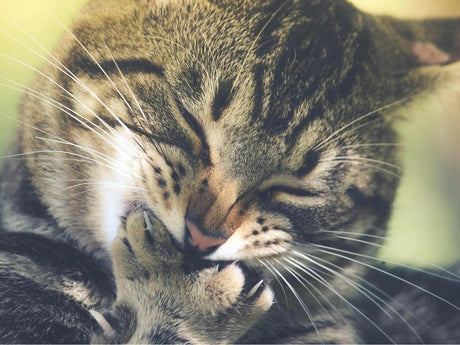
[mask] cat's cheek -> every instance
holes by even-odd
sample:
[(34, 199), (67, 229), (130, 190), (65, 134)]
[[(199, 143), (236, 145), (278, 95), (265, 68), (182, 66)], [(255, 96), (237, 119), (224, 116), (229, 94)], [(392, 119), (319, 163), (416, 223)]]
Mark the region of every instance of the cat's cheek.
[(262, 224), (256, 223), (242, 224), (229, 238), (229, 239), (216, 250), (206, 257), (206, 259), (216, 261), (246, 260), (247, 261), (256, 260), (260, 258), (265, 258), (279, 256), (286, 252), (290, 246), (292, 237), (278, 225)]

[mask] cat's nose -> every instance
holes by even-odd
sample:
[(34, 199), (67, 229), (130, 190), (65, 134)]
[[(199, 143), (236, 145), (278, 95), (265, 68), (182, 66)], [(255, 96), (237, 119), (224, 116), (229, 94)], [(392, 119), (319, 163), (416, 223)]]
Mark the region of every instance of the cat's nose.
[(207, 250), (212, 247), (218, 246), (222, 244), (227, 240), (226, 238), (210, 236), (203, 233), (195, 222), (189, 219), (186, 219), (185, 222), (188, 229), (189, 230), (191, 245), (196, 248), (200, 251), (203, 252)]

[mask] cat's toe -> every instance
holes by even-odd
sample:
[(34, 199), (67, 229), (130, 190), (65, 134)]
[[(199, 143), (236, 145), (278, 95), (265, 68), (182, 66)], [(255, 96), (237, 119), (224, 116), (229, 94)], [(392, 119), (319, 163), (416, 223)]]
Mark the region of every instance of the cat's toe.
[(152, 270), (156, 269), (159, 265), (163, 265), (167, 262), (173, 261), (179, 259), (179, 251), (173, 246), (171, 236), (162, 222), (154, 216), (142, 211), (136, 211), (128, 216), (126, 223), (126, 237), (138, 262), (147, 269)]
[(220, 270), (218, 266), (207, 269), (199, 273), (193, 285), (194, 286), (193, 293), (198, 301), (199, 301), (200, 309), (205, 312), (211, 312), (212, 314), (216, 314), (225, 311), (237, 303), (243, 290), (245, 283), (245, 275), (241, 267), (237, 263), (233, 263)]
[(260, 312), (264, 313), (270, 309), (274, 302), (274, 293), (270, 286), (263, 281), (259, 282), (261, 283), (256, 284), (253, 288), (246, 296), (247, 301), (251, 304), (255, 312)]

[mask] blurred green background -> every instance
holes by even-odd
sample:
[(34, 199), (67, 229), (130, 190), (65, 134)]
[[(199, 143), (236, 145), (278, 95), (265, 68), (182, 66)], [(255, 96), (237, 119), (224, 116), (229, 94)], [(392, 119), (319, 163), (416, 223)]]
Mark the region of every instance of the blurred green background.
[[(441, 114), (432, 114), (401, 123), (401, 131), (405, 145), (404, 154), (404, 178), (396, 200), (386, 248), (381, 251), (381, 257), (391, 261), (425, 266), (429, 262), (443, 265), (451, 263), (459, 258), (460, 241), (460, 140), (460, 113), (451, 115)], [(33, 69), (12, 59), (19, 60), (34, 67), (39, 67), (42, 62), (41, 58), (28, 51), (23, 45), (44, 53), (28, 35), (30, 35), (48, 50), (54, 46), (63, 32), (62, 27), (53, 19), (53, 15), (67, 25), (75, 13), (86, 0), (0, 0), (0, 153), (6, 154), (8, 144), (15, 137), (17, 110), (21, 100), (21, 91), (12, 89), (6, 85), (17, 87), (5, 77), (27, 86), (33, 77)], [(447, 15), (460, 16), (460, 1), (454, 0), (354, 0), (355, 5), (369, 11), (406, 17), (443, 16)]]

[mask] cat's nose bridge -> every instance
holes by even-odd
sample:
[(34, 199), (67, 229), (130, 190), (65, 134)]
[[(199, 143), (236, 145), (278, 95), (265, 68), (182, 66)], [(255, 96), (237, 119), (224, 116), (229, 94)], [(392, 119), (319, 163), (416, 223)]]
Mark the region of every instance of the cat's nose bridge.
[(221, 244), (233, 233), (235, 226), (228, 226), (225, 222), (226, 218), (239, 196), (239, 185), (235, 182), (229, 182), (218, 185), (220, 188), (210, 184), (206, 190), (196, 194), (190, 201), (190, 203), (186, 218), (186, 224), (188, 228), (193, 245), (198, 247), (202, 250)]
[(228, 183), (220, 192), (211, 206), (204, 215), (202, 224), (205, 229), (216, 229), (221, 225), (232, 206), (234, 205), (239, 195), (239, 186), (235, 183)]

